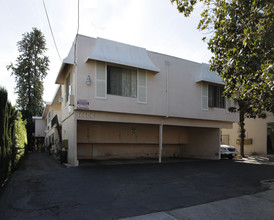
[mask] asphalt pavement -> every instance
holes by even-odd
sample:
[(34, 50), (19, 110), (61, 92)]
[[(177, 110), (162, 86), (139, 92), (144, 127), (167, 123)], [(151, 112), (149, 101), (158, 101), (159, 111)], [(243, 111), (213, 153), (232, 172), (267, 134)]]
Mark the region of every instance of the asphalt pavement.
[(269, 190), (264, 192), (251, 195), (247, 195), (209, 203), (199, 205), (190, 207), (161, 212), (152, 213), (144, 215), (132, 217), (124, 218), (119, 220), (187, 220), (203, 220), (207, 219), (212, 220), (218, 219), (241, 220), (274, 220), (274, 190)]
[(274, 219), (272, 214), (274, 206), (274, 192), (262, 187), (261, 180), (274, 179), (274, 164), (263, 157), (258, 157), (241, 160), (222, 160), (218, 161), (198, 160), (164, 160), (162, 164), (152, 161), (137, 160), (124, 161), (115, 160), (109, 161), (90, 161), (83, 166), (68, 168), (44, 153), (30, 153), (19, 170), (15, 172), (6, 185), (0, 192), (0, 220), (27, 219), (73, 219), (168, 219)]

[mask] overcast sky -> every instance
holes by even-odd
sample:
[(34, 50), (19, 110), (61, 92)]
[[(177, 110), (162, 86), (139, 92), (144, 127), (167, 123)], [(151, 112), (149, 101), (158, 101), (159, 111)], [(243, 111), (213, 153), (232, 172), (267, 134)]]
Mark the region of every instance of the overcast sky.
[[(204, 35), (196, 29), (200, 18), (201, 8), (197, 8), (195, 12), (188, 18), (178, 13), (176, 6), (171, 4), (169, 0), (80, 0), (80, 10), (79, 34), (94, 37), (99, 37), (124, 43), (142, 47), (148, 50), (182, 58), (193, 61), (208, 63), (211, 55), (207, 48), (207, 45), (201, 40)], [(43, 4), (43, 0), (0, 0), (1, 4), (0, 13), (0, 28), (1, 32), (0, 39), (0, 86), (4, 86), (8, 91), (9, 99), (14, 105), (16, 98), (14, 92), (14, 88), (16, 84), (13, 76), (7, 71), (6, 66), (15, 62), (19, 54), (17, 46), (17, 42), (22, 39), (22, 34), (31, 31), (34, 26), (42, 31), (45, 37), (48, 50), (46, 54), (50, 60), (50, 69), (44, 83), (44, 101), (51, 102), (56, 91), (55, 79), (60, 68), (61, 63), (54, 45)], [(78, 0), (44, 0), (58, 49), (62, 60), (67, 56), (77, 31)]]

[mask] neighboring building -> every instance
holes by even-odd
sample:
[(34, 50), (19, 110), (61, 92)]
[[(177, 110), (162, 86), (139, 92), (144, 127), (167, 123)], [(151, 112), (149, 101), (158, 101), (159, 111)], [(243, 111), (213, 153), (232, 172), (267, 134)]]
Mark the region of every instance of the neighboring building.
[(55, 97), (57, 112), (50, 110), (53, 106), (46, 108), (43, 117), (47, 114), (47, 126), (46, 145), (52, 134), (57, 135), (50, 129), (55, 125), (49, 123), (54, 119), (54, 114), (58, 115), (58, 120), (62, 127), (62, 141), (68, 145), (68, 162), (76, 167), (81, 159), (94, 158), (134, 158), (141, 157), (158, 158), (160, 162), (163, 157), (179, 157), (192, 158), (219, 159), (220, 129), (225, 128), (232, 128), (232, 124), (237, 121), (239, 115), (229, 113), (226, 108), (228, 104), (222, 96), (223, 82), (217, 74), (210, 72), (208, 64), (202, 64), (166, 55), (148, 51), (142, 48), (99, 38), (94, 38), (77, 35), (68, 56), (63, 62), (55, 82), (61, 85), (60, 90)]
[[(259, 119), (261, 118), (254, 119), (246, 118), (245, 123), (246, 135), (244, 148), (245, 154), (260, 154), (258, 155), (274, 154), (274, 116), (272, 113), (268, 113), (266, 119)], [(239, 126), (237, 122), (233, 124), (233, 129), (222, 129), (222, 142), (225, 144), (232, 145), (236, 147), (238, 152), (240, 152)]]
[(45, 150), (51, 153), (57, 154), (61, 149), (62, 134), (61, 127), (61, 87), (59, 86), (52, 102), (51, 103), (47, 103), (43, 113), (43, 117), (42, 117), (45, 121), (45, 140), (44, 144), (45, 146)]
[(45, 124), (46, 126), (45, 120), (41, 117), (37, 117), (33, 116), (32, 119), (34, 124), (34, 128), (35, 132), (33, 136), (34, 136), (34, 145), (33, 150), (35, 151), (39, 151), (43, 150), (44, 146), (45, 130)]

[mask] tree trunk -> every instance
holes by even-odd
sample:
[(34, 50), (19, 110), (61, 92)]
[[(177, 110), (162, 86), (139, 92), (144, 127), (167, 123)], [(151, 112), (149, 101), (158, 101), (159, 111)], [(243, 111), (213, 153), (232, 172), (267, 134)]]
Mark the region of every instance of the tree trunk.
[(244, 121), (245, 119), (245, 114), (241, 107), (240, 108), (240, 112), (239, 116), (240, 116), (239, 120), (240, 132), (240, 153), (242, 157), (245, 157), (244, 151), (244, 147), (245, 131), (245, 127), (244, 129), (245, 125)]

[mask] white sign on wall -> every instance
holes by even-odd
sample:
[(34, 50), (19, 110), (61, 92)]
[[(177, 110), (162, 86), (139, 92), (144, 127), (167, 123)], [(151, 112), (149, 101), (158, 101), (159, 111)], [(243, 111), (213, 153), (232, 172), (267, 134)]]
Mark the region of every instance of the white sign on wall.
[(77, 109), (89, 110), (89, 101), (84, 99), (78, 99), (77, 102)]

